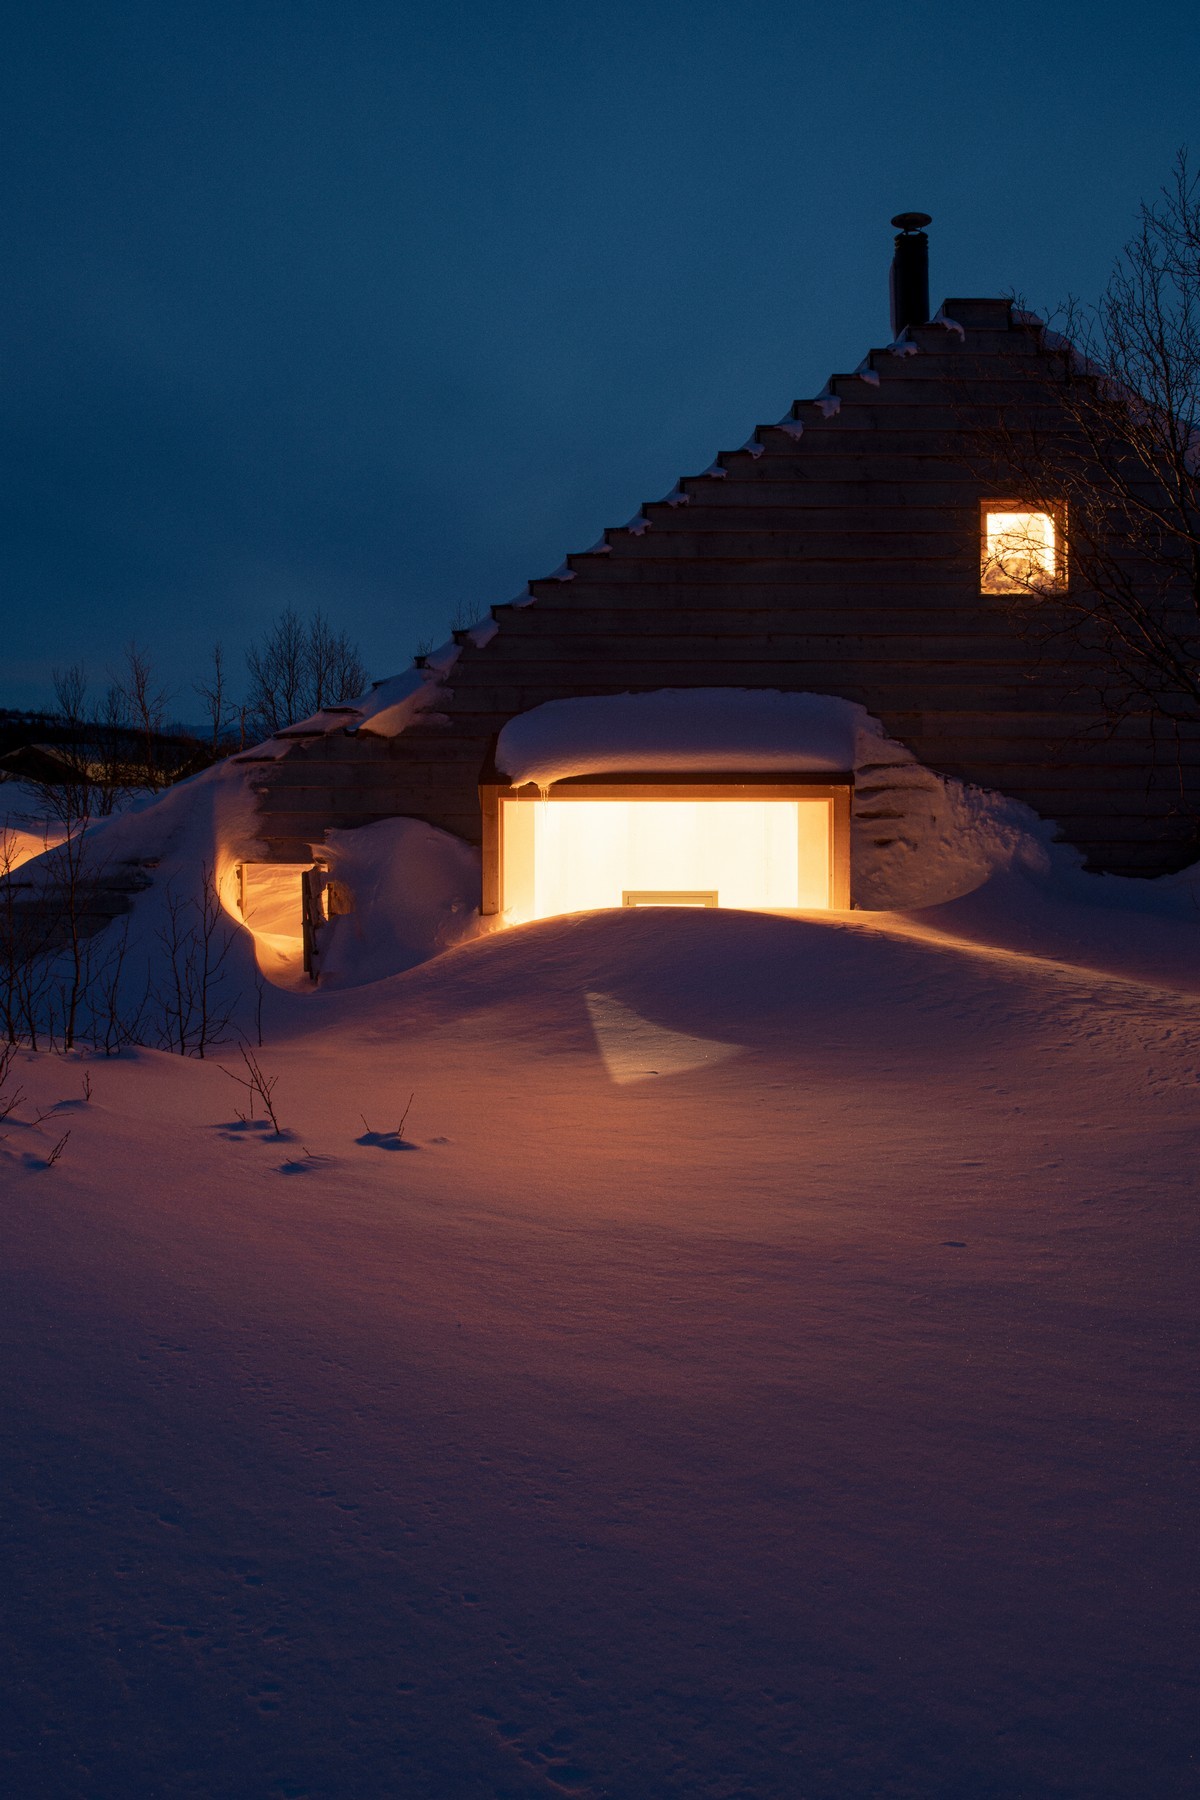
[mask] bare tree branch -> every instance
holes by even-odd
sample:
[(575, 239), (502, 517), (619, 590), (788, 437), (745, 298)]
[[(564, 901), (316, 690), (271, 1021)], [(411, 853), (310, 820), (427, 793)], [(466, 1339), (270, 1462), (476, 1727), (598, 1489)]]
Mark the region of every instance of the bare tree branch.
[(1071, 300), (1046, 322), (1022, 315), (1033, 340), (1034, 404), (1018, 408), (997, 405), (988, 417), (976, 407), (972, 423), (976, 456), (1002, 491), (1019, 494), (1029, 507), (1065, 515), (1068, 565), (1065, 580), (1056, 584), (1020, 583), (1011, 603), (1028, 629), (1085, 651), (1113, 722), (1136, 713), (1176, 729), (1200, 723), (1200, 184), (1182, 151), (1159, 198), (1142, 206), (1137, 230), (1121, 252), (1099, 304), (1091, 309)]
[(344, 631), (334, 632), (323, 612), (317, 611), (307, 625), (291, 607), (282, 612), (262, 640), (251, 647), (246, 660), (251, 682), (247, 713), (251, 729), (266, 736), (361, 693), (368, 679), (357, 648)]

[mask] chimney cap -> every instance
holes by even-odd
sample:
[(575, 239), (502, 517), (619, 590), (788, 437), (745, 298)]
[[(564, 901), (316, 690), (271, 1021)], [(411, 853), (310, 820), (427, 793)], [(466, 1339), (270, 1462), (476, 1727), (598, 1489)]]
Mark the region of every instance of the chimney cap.
[(931, 216), (922, 212), (913, 211), (901, 213), (893, 217), (891, 221), (892, 225), (904, 232), (918, 231), (933, 222)]

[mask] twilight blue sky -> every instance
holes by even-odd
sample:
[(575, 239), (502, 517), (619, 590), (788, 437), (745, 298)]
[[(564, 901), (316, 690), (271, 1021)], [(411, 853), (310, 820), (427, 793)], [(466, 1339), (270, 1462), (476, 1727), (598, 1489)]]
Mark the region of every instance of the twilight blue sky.
[(436, 640), (619, 523), (887, 337), (886, 277), (893, 211), (930, 211), (933, 296), (1018, 290), (1036, 304), (1097, 291), (1143, 197), (1159, 186), (1180, 143), (1199, 149), (1200, 15), (1192, 4), (1006, 6), (745, 0), (407, 5), (401, 0), (236, 0), (236, 4), (39, 0), (9, 22), (4, 62), (3, 541), (0, 706), (47, 699), (51, 665), (82, 659), (98, 683), (131, 635), (154, 653), (185, 717), (197, 712), (188, 687), (216, 635), (235, 658), (283, 605), (322, 606), (360, 640), (373, 676), (405, 667), (419, 639)]

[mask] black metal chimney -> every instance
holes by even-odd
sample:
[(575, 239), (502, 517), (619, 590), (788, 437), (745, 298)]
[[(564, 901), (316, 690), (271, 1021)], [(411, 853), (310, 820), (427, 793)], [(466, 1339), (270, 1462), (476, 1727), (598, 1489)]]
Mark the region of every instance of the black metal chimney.
[(920, 212), (906, 212), (895, 216), (890, 223), (898, 228), (890, 274), (891, 329), (895, 340), (908, 325), (927, 323), (929, 315), (928, 239), (923, 228), (932, 222), (930, 216)]

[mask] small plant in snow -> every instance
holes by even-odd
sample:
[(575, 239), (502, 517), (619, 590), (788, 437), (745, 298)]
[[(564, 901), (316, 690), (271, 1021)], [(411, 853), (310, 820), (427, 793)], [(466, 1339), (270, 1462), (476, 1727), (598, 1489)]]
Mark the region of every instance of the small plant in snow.
[(67, 1144), (71, 1135), (70, 1129), (54, 1145), (45, 1159), (45, 1167), (50, 1168), (55, 1166)]
[(11, 1070), (15, 1046), (8, 1044), (0, 1047), (0, 1121), (9, 1118), (20, 1104), (24, 1096), (24, 1091), (19, 1086), (10, 1092), (6, 1091)]
[(405, 1124), (415, 1098), (415, 1092), (410, 1094), (409, 1099), (400, 1118), (398, 1125), (394, 1128), (380, 1132), (375, 1131), (360, 1112), (360, 1116), (369, 1137), (377, 1139), (392, 1139), (399, 1143), (404, 1143), (403, 1133)]
[[(246, 1070), (244, 1075), (221, 1065), (224, 1073), (247, 1090), (250, 1096), (250, 1109), (249, 1118), (253, 1120), (255, 1096), (259, 1099), (277, 1137), (283, 1137), (274, 1106), (273, 1095), (279, 1077), (266, 1075), (254, 1054), (247, 1045), (243, 1044), (238, 1047)], [(246, 1122), (246, 1115), (238, 1114), (239, 1118)]]
[(164, 953), (164, 975), (153, 996), (162, 1021), (162, 1046), (183, 1055), (205, 1056), (206, 1050), (223, 1039), (235, 1011), (238, 996), (225, 990), (225, 963), (234, 941), (234, 933), (225, 921), (211, 864), (203, 863), (196, 893), (182, 896), (168, 883), (164, 897), (165, 914), (157, 936)]

